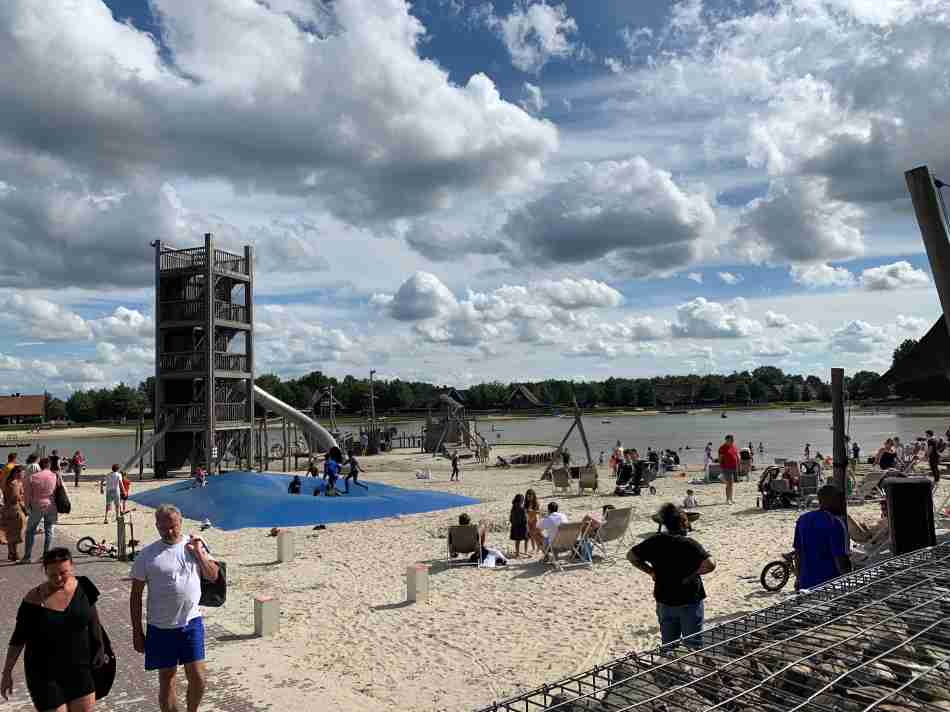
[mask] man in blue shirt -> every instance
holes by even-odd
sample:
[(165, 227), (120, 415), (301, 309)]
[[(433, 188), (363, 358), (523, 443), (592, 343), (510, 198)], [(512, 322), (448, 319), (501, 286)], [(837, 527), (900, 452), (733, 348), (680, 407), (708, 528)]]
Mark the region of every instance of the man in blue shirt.
[(848, 552), (848, 537), (846, 528), (839, 517), (844, 513), (842, 492), (834, 485), (825, 485), (818, 490), (819, 510), (802, 514), (796, 522), (794, 541), (796, 571), (798, 578), (798, 589), (809, 589), (851, 571), (852, 567)]

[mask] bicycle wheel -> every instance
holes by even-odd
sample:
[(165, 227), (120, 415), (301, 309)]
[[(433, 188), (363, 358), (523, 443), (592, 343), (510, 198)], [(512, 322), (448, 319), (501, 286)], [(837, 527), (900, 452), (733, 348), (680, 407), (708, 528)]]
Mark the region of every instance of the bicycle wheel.
[(784, 561), (774, 561), (767, 564), (763, 569), (760, 578), (761, 585), (769, 592), (775, 592), (780, 590), (787, 584), (791, 573), (789, 565)]
[(90, 536), (80, 538), (76, 543), (76, 549), (83, 554), (90, 555), (98, 546), (98, 544), (94, 538)]

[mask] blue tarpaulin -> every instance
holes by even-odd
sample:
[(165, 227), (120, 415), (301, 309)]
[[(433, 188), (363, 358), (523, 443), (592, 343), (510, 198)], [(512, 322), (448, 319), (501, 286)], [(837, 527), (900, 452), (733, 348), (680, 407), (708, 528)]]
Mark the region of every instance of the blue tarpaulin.
[[(176, 481), (164, 486), (133, 494), (130, 500), (154, 509), (162, 504), (173, 504), (189, 519), (201, 521), (208, 519), (215, 527), (225, 530), (259, 527), (267, 528), (350, 522), (426, 512), (476, 504), (478, 500), (459, 495), (431, 490), (411, 490), (367, 481), (368, 491), (351, 484), (349, 494), (334, 497), (314, 496), (315, 489), (322, 492), (324, 485), (322, 478), (301, 477), (302, 491), (301, 495), (290, 495), (287, 491), (292, 475), (249, 472), (231, 472), (226, 474), (210, 477), (206, 487), (194, 488), (191, 481)], [(338, 490), (343, 491), (342, 478), (338, 483)]]

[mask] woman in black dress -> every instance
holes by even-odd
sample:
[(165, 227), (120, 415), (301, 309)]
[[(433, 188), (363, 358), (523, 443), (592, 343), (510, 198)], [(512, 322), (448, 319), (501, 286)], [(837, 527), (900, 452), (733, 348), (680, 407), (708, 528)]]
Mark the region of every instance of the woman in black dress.
[[(512, 507), (510, 515), (510, 539), (515, 542), (515, 553), (514, 558), (521, 558), (520, 549), (522, 542), (527, 542), (528, 538), (528, 527), (527, 514), (524, 503), (524, 496), (520, 493), (515, 495), (512, 503)], [(525, 543), (525, 553), (527, 556), (527, 543)]]
[(88, 712), (92, 710), (96, 699), (93, 669), (101, 667), (109, 661), (95, 604), (99, 596), (98, 590), (88, 578), (74, 575), (71, 554), (66, 548), (53, 548), (44, 555), (42, 563), (47, 581), (26, 594), (18, 609), (15, 629), (11, 637), (0, 683), (0, 693), (5, 701), (13, 690), (12, 671), (24, 647), (26, 651), (24, 667), (27, 687), (37, 710), (61, 712)]

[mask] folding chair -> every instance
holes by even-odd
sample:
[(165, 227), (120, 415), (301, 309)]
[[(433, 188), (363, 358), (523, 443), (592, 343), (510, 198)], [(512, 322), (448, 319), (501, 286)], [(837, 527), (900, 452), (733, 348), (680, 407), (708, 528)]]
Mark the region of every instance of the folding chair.
[[(565, 552), (573, 552), (578, 543), (584, 541), (583, 533), (587, 526), (582, 522), (575, 523), (564, 523), (558, 526), (552, 539), (545, 543), (545, 557), (550, 556), (553, 564), (558, 571), (563, 570), (564, 565), (558, 558), (559, 554)], [(581, 558), (579, 562), (571, 562), (575, 565), (583, 565), (592, 566), (592, 561)]]
[(581, 467), (579, 471), (578, 484), (578, 493), (582, 495), (585, 489), (589, 489), (594, 493), (598, 487), (598, 472), (595, 466), (591, 465), (585, 467)]
[[(481, 543), (478, 525), (470, 524), (468, 525), (454, 525), (449, 527), (446, 539), (447, 549), (446, 559), (449, 566), (459, 566), (474, 565), (481, 568)], [(476, 560), (474, 564), (466, 558), (461, 559), (453, 558), (452, 553), (464, 556), (477, 553)]]
[[(633, 507), (608, 510), (606, 519), (590, 539), (595, 551), (599, 552), (604, 561), (615, 561), (624, 547), (624, 542), (632, 517)], [(614, 545), (612, 551), (609, 543)]]
[(565, 492), (571, 489), (571, 481), (569, 468), (564, 467), (552, 468), (552, 480), (554, 492), (556, 494), (560, 491)]

